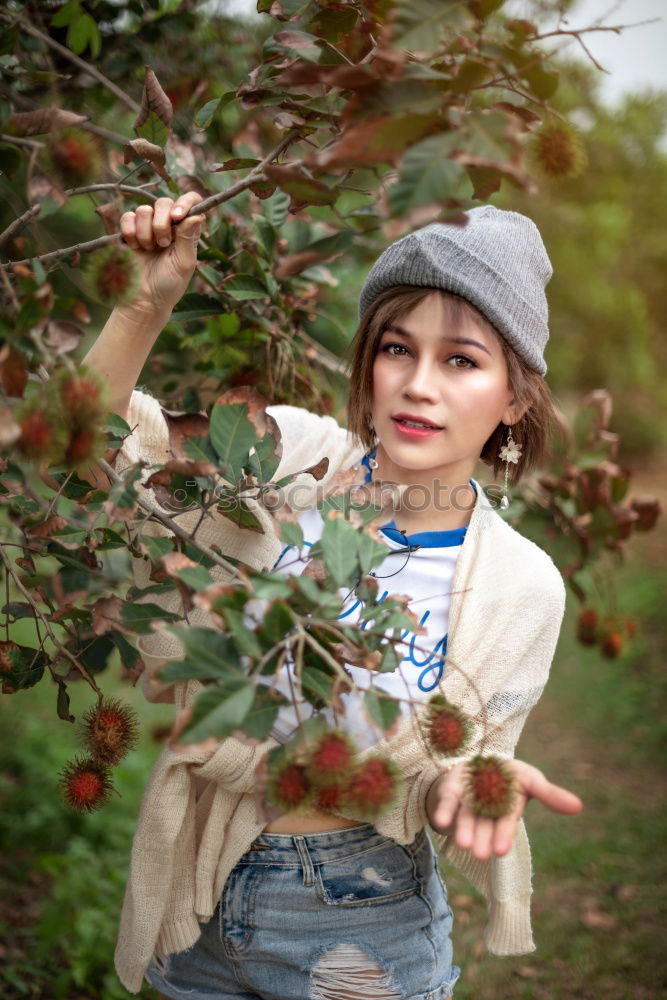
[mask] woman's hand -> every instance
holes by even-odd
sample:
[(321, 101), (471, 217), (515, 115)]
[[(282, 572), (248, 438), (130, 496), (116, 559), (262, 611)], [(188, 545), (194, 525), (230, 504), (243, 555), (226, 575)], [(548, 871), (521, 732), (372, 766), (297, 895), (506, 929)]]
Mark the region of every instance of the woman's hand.
[(165, 197), (157, 199), (154, 204), (141, 205), (134, 211), (125, 212), (121, 217), (120, 226), (125, 243), (134, 251), (141, 266), (141, 280), (140, 289), (135, 299), (123, 308), (123, 313), (168, 316), (185, 291), (197, 263), (197, 246), (205, 216), (198, 214), (186, 218), (188, 211), (202, 199), (196, 192), (188, 192), (175, 200)]
[(471, 851), (477, 859), (486, 860), (492, 855), (502, 856), (508, 853), (511, 848), (519, 820), (529, 799), (534, 798), (553, 811), (573, 816), (582, 810), (583, 804), (579, 798), (569, 791), (548, 781), (542, 772), (535, 767), (520, 760), (507, 761), (514, 775), (518, 791), (514, 808), (509, 814), (496, 820), (476, 816), (465, 802), (464, 795), (466, 776), (466, 764), (461, 762), (434, 782), (427, 797), (426, 807), (431, 827), (437, 832), (450, 836), (458, 847)]

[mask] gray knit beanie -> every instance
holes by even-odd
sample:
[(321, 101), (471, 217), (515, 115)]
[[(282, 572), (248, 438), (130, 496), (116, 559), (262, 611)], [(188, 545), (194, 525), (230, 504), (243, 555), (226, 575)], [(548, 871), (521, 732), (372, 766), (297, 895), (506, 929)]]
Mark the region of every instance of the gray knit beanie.
[(403, 285), (439, 288), (463, 297), (481, 312), (531, 368), (543, 375), (548, 371), (543, 355), (548, 336), (548, 310), (545, 288), (552, 274), (552, 267), (538, 229), (531, 220), (521, 214), (486, 205), (464, 212), (468, 220), (466, 225), (434, 223), (402, 238), (387, 248), (373, 266), (361, 291), (360, 317), (382, 292), (394, 286)]

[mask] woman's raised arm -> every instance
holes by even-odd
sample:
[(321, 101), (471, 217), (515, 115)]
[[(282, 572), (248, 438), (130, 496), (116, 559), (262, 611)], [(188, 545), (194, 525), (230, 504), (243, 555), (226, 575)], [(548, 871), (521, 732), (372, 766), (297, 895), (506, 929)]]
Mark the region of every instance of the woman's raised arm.
[(198, 241), (204, 216), (194, 215), (186, 218), (188, 212), (201, 198), (196, 192), (190, 192), (177, 199), (160, 198), (152, 205), (141, 205), (134, 211), (124, 213), (121, 219), (121, 231), (127, 245), (133, 250), (140, 265), (139, 291), (131, 303), (116, 307), (83, 361), (101, 375), (107, 384), (110, 410), (126, 418), (131, 396), (144, 364), (173, 309), (184, 293), (196, 266)]

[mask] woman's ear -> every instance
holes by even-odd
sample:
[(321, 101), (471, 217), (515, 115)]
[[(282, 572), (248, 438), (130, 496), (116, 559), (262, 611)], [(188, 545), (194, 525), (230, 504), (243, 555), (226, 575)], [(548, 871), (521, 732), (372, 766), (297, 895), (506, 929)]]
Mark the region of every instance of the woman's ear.
[(526, 403), (523, 407), (519, 406), (514, 398), (513, 398), (501, 417), (501, 422), (508, 426), (511, 426), (515, 424), (523, 417), (530, 407), (530, 402)]

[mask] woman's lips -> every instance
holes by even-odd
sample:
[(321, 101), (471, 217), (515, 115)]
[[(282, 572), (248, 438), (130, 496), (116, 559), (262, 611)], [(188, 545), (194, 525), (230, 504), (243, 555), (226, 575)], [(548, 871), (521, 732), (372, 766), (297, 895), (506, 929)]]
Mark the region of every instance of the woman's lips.
[(413, 439), (429, 438), (441, 432), (444, 428), (434, 427), (416, 427), (408, 426), (404, 423), (396, 418), (392, 418), (397, 431), (401, 435), (408, 438)]

